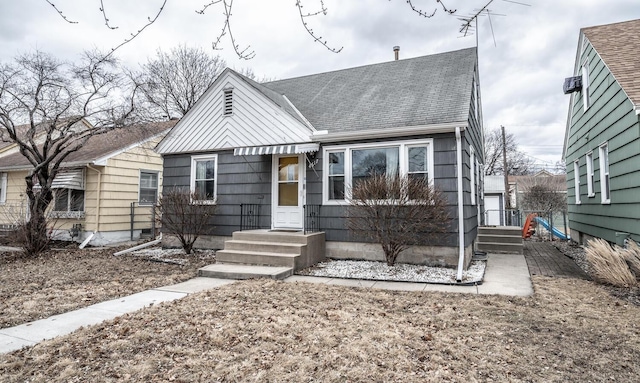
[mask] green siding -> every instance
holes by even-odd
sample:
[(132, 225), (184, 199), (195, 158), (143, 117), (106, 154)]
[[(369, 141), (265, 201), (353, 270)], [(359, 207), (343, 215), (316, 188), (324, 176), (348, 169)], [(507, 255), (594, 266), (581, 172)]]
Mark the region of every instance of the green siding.
[[(615, 242), (615, 232), (629, 232), (635, 240), (640, 240), (640, 180), (640, 124), (632, 103), (593, 48), (590, 43), (576, 63), (576, 73), (580, 74), (580, 67), (588, 55), (589, 61), (591, 106), (584, 112), (582, 92), (574, 93), (570, 107), (571, 124), (568, 136), (566, 157), (569, 212), (569, 224), (570, 228), (581, 233)], [(600, 154), (599, 148), (604, 142), (608, 143), (610, 188), (611, 195), (610, 204), (601, 204)], [(594, 197), (587, 197), (587, 182), (585, 156), (590, 150), (593, 154), (594, 166)], [(576, 206), (575, 176), (573, 162), (579, 160), (579, 171), (581, 204)]]

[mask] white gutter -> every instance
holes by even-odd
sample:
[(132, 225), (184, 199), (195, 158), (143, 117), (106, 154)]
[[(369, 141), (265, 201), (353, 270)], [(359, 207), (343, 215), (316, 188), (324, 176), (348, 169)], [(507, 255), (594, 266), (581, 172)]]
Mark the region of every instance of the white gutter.
[(382, 129), (372, 129), (353, 131), (347, 131), (330, 133), (326, 130), (314, 132), (311, 138), (315, 142), (329, 142), (377, 138), (389, 138), (393, 137), (445, 133), (451, 133), (460, 129), (464, 130), (467, 126), (467, 122), (456, 122), (454, 123), (398, 127)]
[(462, 151), (461, 132), (460, 127), (455, 127), (457, 155), (457, 187), (458, 191), (457, 195), (458, 209), (459, 255), (456, 280), (461, 283), (463, 274), (464, 262), (464, 217), (463, 194), (463, 172)]

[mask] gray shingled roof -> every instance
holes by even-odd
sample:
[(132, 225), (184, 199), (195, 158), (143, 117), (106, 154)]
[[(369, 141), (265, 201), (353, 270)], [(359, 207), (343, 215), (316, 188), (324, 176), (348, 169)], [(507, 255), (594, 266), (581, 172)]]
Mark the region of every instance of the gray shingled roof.
[(317, 74), (265, 83), (261, 85), (287, 97), (317, 130), (327, 130), (331, 132), (438, 124), (456, 122), (464, 122), (468, 121), (474, 70), (477, 60), (477, 48), (469, 48), (456, 51)]

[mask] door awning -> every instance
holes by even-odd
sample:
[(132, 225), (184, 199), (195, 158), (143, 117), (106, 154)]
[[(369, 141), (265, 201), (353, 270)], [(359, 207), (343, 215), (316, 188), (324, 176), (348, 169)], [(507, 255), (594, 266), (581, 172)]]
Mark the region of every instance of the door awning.
[(309, 143), (305, 144), (300, 144), (280, 145), (270, 146), (248, 147), (238, 148), (234, 149), (234, 156), (257, 155), (284, 154), (297, 154), (315, 152), (319, 151), (319, 144), (315, 143)]

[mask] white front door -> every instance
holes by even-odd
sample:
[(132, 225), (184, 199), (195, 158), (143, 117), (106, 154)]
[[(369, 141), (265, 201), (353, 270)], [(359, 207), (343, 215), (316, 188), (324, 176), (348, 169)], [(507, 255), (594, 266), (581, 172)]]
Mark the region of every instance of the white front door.
[(303, 229), (303, 215), (305, 171), (304, 162), (302, 156), (298, 155), (293, 156), (279, 155), (274, 155), (273, 162), (273, 177), (272, 226), (273, 229)]

